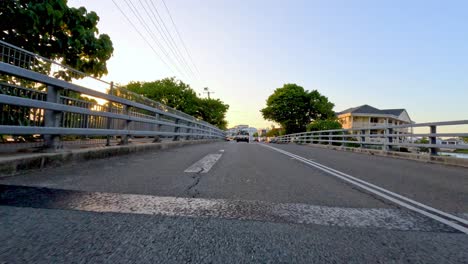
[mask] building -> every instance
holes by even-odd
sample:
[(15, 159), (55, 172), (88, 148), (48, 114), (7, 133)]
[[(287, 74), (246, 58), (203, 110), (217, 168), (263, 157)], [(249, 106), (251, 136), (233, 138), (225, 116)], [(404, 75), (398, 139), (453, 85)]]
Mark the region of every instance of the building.
[(261, 136), (266, 136), (266, 135), (269, 130), (269, 128), (260, 128), (262, 129), (258, 129), (258, 135)]
[[(381, 126), (386, 126), (410, 124), (413, 122), (405, 109), (380, 109), (367, 105), (364, 105), (347, 109), (338, 113), (337, 114), (338, 121), (342, 124), (343, 129), (354, 129), (369, 128)], [(355, 131), (351, 132), (354, 134), (384, 134), (384, 129), (367, 129), (369, 130)], [(397, 128), (393, 130), (393, 134), (411, 133), (411, 128)], [(375, 141), (377, 142), (382, 140), (382, 138), (372, 138), (371, 141)], [(404, 137), (395, 139), (403, 141)]]
[(344, 129), (369, 128), (367, 127), (390, 125), (397, 125), (410, 124), (412, 123), (411, 119), (409, 115), (405, 109), (385, 109), (381, 110), (371, 106), (367, 105), (363, 105), (358, 107), (350, 108), (338, 113), (337, 114), (338, 119)]
[(241, 130), (245, 130), (249, 132), (249, 135), (253, 136), (253, 134), (257, 132), (257, 129), (252, 127), (250, 127), (247, 125), (238, 125), (234, 127), (227, 130), (226, 131), (226, 135), (229, 137), (233, 137)]
[(462, 139), (458, 138), (449, 138), (445, 139), (437, 139), (437, 144), (446, 145), (466, 145), (466, 144)]

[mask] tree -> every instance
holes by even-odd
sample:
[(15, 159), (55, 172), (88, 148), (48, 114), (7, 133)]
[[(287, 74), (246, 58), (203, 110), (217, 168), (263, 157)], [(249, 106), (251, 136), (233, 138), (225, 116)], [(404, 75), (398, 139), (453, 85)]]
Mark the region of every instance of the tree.
[(226, 129), (227, 123), (225, 116), (229, 106), (218, 99), (198, 98), (194, 90), (187, 84), (173, 77), (151, 82), (132, 82), (126, 85), (125, 88), (131, 91), (142, 95), (148, 98), (198, 118), (218, 127), (221, 129)]
[(330, 102), (329, 102), (328, 98), (320, 94), (317, 90), (312, 90), (314, 91), (309, 92), (308, 97), (309, 95), (309, 108), (310, 106), (309, 113), (309, 118), (312, 120), (321, 120), (333, 119), (337, 118), (333, 110), (334, 104)]
[[(66, 65), (97, 77), (107, 73), (107, 60), (112, 56), (113, 47), (109, 36), (104, 34), (99, 35), (97, 25), (99, 18), (95, 12), (88, 12), (84, 7), (76, 8), (68, 8), (66, 0), (29, 1), (25, 0), (1, 0), (0, 5), (0, 16), (3, 20), (0, 24), (0, 40), (4, 41), (52, 60)], [(13, 52), (2, 58), (3, 62), (12, 64), (69, 81), (73, 78), (80, 78), (85, 76), (72, 75), (66, 68), (52, 69), (51, 63), (41, 60), (28, 60), (20, 53)], [(30, 118), (37, 115), (32, 113), (35, 109), (25, 107), (9, 105), (3, 105), (2, 110), (8, 113), (8, 118), (16, 125), (28, 125), (32, 122), (38, 122)], [(45, 86), (38, 86), (32, 82), (0, 74), (0, 80), (35, 89), (41, 89)], [(78, 93), (70, 93), (66, 96), (78, 98)]]
[[(97, 25), (99, 18), (95, 12), (88, 12), (84, 7), (72, 8), (67, 6), (67, 0), (30, 1), (26, 0), (1, 0), (0, 5), (0, 17), (4, 18), (0, 24), (0, 39), (4, 41), (40, 55), (97, 77), (107, 74), (107, 60), (112, 56), (113, 46), (109, 36), (105, 34), (98, 35)], [(51, 72), (51, 63), (39, 62), (41, 66), (31, 65), (37, 71), (47, 74), (51, 73), (55, 76), (70, 81), (72, 77), (68, 71), (60, 70), (56, 72)]]
[(204, 98), (198, 100), (199, 105), (198, 108), (198, 112), (195, 117), (197, 117), (213, 125), (214, 125), (223, 130), (227, 130), (227, 122), (225, 119), (227, 110), (229, 109), (229, 105), (223, 103), (221, 100), (217, 99)]
[(268, 137), (276, 137), (284, 134), (284, 133), (283, 129), (279, 128), (273, 128), (267, 132), (266, 135)]
[(316, 90), (309, 92), (302, 87), (295, 84), (286, 84), (281, 88), (277, 88), (274, 92), (267, 100), (267, 107), (261, 110), (263, 117), (268, 120), (275, 121), (283, 126), (287, 134), (292, 133), (302, 132), (306, 130), (306, 125), (310, 123), (312, 120), (334, 118), (334, 114), (333, 110), (334, 104), (328, 101), (328, 98), (322, 95)]
[(253, 137), (259, 137), (258, 131), (257, 133), (256, 131), (253, 135)]
[(464, 143), (468, 143), (468, 137), (462, 137), (459, 139), (463, 140)]
[(311, 123), (307, 126), (307, 131), (320, 131), (325, 130), (342, 129), (342, 126), (340, 122), (339, 122), (335, 119), (328, 119), (324, 120), (316, 120)]
[(196, 115), (199, 111), (199, 100), (194, 90), (191, 89), (189, 85), (172, 77), (150, 82), (132, 82), (123, 87), (131, 91), (142, 95), (148, 98), (161, 103), (165, 105), (186, 113), (190, 115)]

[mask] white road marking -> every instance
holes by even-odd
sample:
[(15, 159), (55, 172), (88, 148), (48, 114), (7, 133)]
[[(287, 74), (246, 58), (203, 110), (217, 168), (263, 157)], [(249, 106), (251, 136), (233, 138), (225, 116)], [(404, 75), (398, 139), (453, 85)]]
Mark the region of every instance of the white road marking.
[(223, 154), (208, 154), (203, 158), (192, 165), (185, 170), (184, 172), (189, 173), (207, 173), (212, 167), (220, 158)]
[[(466, 234), (468, 234), (468, 228), (432, 213), (439, 214), (463, 224), (468, 225), (468, 221), (456, 216), (439, 210), (423, 204), (403, 196), (380, 187), (331, 168), (316, 162), (308, 160), (298, 155), (270, 146), (261, 144), (261, 146), (266, 147), (279, 152), (288, 156), (293, 157), (302, 162), (328, 173), (345, 181), (360, 187), (368, 191), (393, 202), (401, 206), (419, 213), (445, 224)], [(418, 206), (427, 210), (425, 211), (414, 206)]]
[(222, 149), (220, 150), (218, 151), (220, 152), (224, 152), (224, 150)]
[(430, 223), (425, 217), (406, 211), (384, 208), (349, 208), (318, 206), (295, 203), (273, 203), (257, 201), (214, 199), (170, 197), (163, 197), (144, 195), (107, 193), (90, 193), (90, 195), (83, 194), (80, 199), (76, 199), (73, 203), (68, 203), (66, 209), (94, 212), (101, 212), (124, 213), (171, 216), (250, 220), (298, 224), (311, 224), (346, 227), (375, 228), (381, 228), (394, 230), (440, 232), (449, 232), (453, 230), (434, 221)]

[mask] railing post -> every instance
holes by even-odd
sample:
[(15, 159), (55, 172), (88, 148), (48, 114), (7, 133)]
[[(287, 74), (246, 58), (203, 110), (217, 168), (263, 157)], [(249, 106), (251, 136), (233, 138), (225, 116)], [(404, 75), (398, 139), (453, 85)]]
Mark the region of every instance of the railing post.
[[(430, 144), (437, 144), (437, 137), (434, 135), (429, 136)], [(431, 147), (430, 150), (430, 154), (433, 155), (437, 155), (438, 150), (439, 149), (435, 147)], [(430, 133), (432, 134), (436, 134), (437, 132), (437, 128), (434, 124), (434, 126), (430, 126)]]
[[(186, 133), (191, 134), (192, 132), (192, 128), (187, 128), (186, 131)], [(191, 138), (191, 135), (187, 135), (185, 139), (188, 140), (192, 139)], [(190, 122), (186, 124), (188, 125), (187, 126), (191, 127), (194, 125), (192, 124), (194, 123)]]
[[(179, 133), (180, 129), (180, 127), (179, 126), (175, 126), (174, 133)], [(173, 141), (177, 141), (179, 140), (179, 136), (178, 135), (174, 135), (173, 137)], [(180, 120), (178, 119), (176, 119), (174, 123), (177, 125), (179, 124)]]
[[(123, 145), (124, 145), (128, 144), (129, 138), (128, 132), (130, 121), (131, 123), (131, 121), (127, 119), (125, 120), (124, 129), (127, 133), (124, 135), (122, 137), (120, 144)], [(127, 116), (129, 116), (129, 109), (130, 107), (126, 105), (124, 105), (123, 108), (123, 114)]]
[(332, 132), (328, 132), (329, 137), (328, 138), (328, 145), (332, 145), (332, 136), (331, 138)]
[[(45, 110), (44, 121), (45, 127), (59, 127), (60, 125), (61, 116), (62, 112), (58, 111), (50, 110)], [(45, 144), (46, 148), (50, 149), (55, 150), (62, 148), (60, 140), (60, 135), (44, 135)], [(47, 88), (47, 102), (60, 103), (60, 93), (58, 88), (54, 86), (48, 85)]]
[[(108, 117), (107, 120), (107, 128), (108, 130), (111, 129), (112, 123), (112, 118)], [(113, 105), (111, 101), (109, 101), (108, 104), (108, 112), (112, 112), (112, 109)], [(106, 146), (110, 146), (110, 140), (111, 136), (109, 135), (107, 135), (106, 140)], [(112, 95), (113, 95), (113, 82), (110, 83), (110, 87), (109, 94)]]
[[(196, 134), (200, 134), (200, 126), (198, 124), (194, 124), (195, 128), (195, 132)], [(200, 139), (200, 136), (198, 135), (196, 135), (195, 138), (195, 139), (199, 140), (197, 139)]]
[[(154, 138), (153, 143), (156, 143), (161, 141), (161, 140), (159, 135), (155, 135)], [(161, 121), (161, 117), (159, 113), (157, 112), (156, 111), (155, 117), (156, 121)], [(156, 131), (160, 132), (161, 131), (161, 127), (162, 125), (158, 123), (156, 126)]]

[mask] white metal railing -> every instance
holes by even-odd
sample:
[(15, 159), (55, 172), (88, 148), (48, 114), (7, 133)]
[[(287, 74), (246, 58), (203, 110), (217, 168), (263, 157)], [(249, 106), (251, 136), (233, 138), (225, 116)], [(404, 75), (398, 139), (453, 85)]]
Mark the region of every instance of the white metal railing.
[[(107, 136), (109, 141), (109, 136), (122, 136), (122, 143), (126, 143), (129, 136), (135, 136), (170, 137), (174, 140), (187, 139), (217, 139), (224, 138), (224, 131), (206, 122), (130, 91), (93, 77), (64, 65), (4, 42), (0, 40), (0, 75), (4, 80), (0, 85), (0, 104), (2, 111), (0, 118), (0, 135), (44, 135), (45, 144), (50, 147), (60, 148), (60, 136), (67, 135), (98, 136)], [(109, 86), (109, 93), (105, 93), (74, 84), (66, 80), (85, 77)], [(91, 101), (70, 97), (70, 92), (101, 99), (107, 103), (101, 104)], [(44, 73), (55, 67), (50, 76)], [(20, 85), (10, 84), (11, 79)], [(58, 77), (66, 79), (61, 81)]]
[[(396, 147), (417, 148), (428, 148), (431, 154), (436, 155), (440, 148), (451, 149), (468, 149), (468, 144), (443, 144), (437, 143), (438, 138), (445, 137), (468, 137), (468, 133), (437, 133), (437, 128), (445, 126), (468, 125), (468, 120), (459, 120), (457, 121), (434, 122), (426, 123), (397, 125), (391, 126), (375, 126), (363, 128), (327, 130), (321, 131), (305, 132), (285, 135), (277, 137), (276, 140), (279, 143), (319, 144), (335, 145), (339, 146), (358, 147), (360, 148), (372, 146), (380, 146), (381, 149), (389, 151)], [(417, 127), (428, 127), (431, 133), (411, 133), (398, 130)], [(428, 138), (429, 143), (416, 143), (416, 139), (420, 139), (424, 137)], [(383, 131), (383, 133), (372, 133), (376, 131)]]

